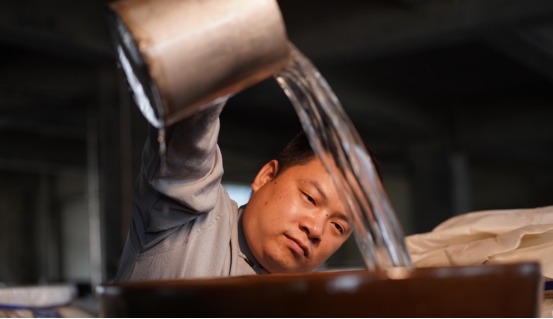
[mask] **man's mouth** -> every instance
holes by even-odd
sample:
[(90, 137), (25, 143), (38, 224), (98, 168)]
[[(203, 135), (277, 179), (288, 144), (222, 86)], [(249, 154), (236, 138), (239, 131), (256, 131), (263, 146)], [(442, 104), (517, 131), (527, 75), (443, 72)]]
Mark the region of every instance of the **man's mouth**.
[(296, 238), (285, 235), (285, 237), (289, 240), (290, 246), (295, 253), (300, 256), (307, 257), (309, 256), (309, 250), (307, 245), (306, 245), (300, 240)]

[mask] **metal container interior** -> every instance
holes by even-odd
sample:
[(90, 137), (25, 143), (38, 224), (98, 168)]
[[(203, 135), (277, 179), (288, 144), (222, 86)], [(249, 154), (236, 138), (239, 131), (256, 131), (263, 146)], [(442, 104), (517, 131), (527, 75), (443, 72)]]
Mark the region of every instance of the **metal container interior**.
[(169, 125), (195, 112), (212, 101), (249, 87), (269, 77), (285, 65), (289, 58), (290, 52), (284, 23), (276, 0), (209, 0), (199, 1), (159, 0), (124, 0), (109, 4), (114, 14), (108, 14), (108, 23), (120, 61), (135, 94), (135, 99), (146, 117), (155, 126)]

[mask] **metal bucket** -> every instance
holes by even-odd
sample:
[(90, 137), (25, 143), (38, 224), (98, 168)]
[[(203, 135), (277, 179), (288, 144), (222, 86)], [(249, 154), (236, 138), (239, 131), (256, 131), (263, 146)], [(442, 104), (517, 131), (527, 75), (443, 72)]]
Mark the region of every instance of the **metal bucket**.
[(137, 103), (148, 120), (156, 127), (173, 124), (213, 101), (253, 85), (269, 77), (285, 65), (290, 55), (285, 27), (276, 0), (123, 0), (109, 4), (112, 11), (108, 18), (108, 24), (114, 40), (119, 60), (133, 89)]

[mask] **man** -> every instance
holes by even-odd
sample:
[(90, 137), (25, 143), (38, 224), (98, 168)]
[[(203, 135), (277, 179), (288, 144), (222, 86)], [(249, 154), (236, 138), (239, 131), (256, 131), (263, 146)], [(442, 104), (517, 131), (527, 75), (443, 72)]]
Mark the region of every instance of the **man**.
[(206, 109), (168, 128), (166, 164), (162, 165), (158, 151), (159, 146), (153, 130), (144, 147), (141, 172), (133, 190), (133, 218), (115, 281), (189, 278), (311, 271), (319, 266), (340, 247), (351, 234), (352, 228), (332, 181), (320, 162), (314, 155), (304, 134), (299, 134), (282, 152), (277, 159), (271, 161), (261, 168), (252, 184), (253, 193), (248, 204), (240, 208), (229, 197), (220, 183), (223, 172), (221, 155), (217, 143), (219, 128), (219, 115), (223, 107), (223, 103)]

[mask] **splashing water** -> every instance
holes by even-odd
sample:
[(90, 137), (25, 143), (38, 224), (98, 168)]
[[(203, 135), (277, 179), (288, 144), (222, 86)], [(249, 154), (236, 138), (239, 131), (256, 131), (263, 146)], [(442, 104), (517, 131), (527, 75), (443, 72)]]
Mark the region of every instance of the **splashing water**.
[(305, 132), (315, 153), (321, 161), (334, 183), (341, 199), (348, 208), (350, 217), (353, 221), (356, 240), (366, 265), (369, 270), (397, 267), (413, 268), (405, 244), (401, 228), (376, 172), (372, 161), (362, 141), (338, 100), (326, 81), (308, 59), (291, 44), (292, 59), (284, 69), (275, 74), (275, 78), (291, 101), (299, 117)]

